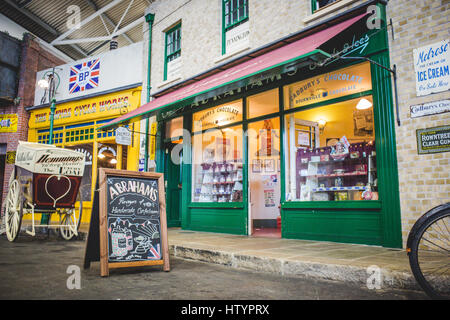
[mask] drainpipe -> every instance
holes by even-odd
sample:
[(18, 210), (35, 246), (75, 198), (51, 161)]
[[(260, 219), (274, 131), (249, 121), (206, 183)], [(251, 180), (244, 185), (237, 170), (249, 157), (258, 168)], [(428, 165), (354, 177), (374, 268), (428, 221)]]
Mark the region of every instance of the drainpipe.
[[(148, 22), (149, 28), (149, 37), (148, 44), (149, 42), (148, 51), (148, 59), (147, 82), (147, 101), (145, 102), (149, 103), (150, 101), (151, 83), (150, 85), (151, 75), (151, 56), (152, 50), (152, 28), (154, 20), (154, 14), (150, 13), (145, 16), (145, 17), (147, 24)], [(144, 162), (145, 160), (144, 167), (144, 171), (147, 172), (148, 170), (148, 163), (149, 153), (148, 155), (149, 149), (148, 139), (149, 133), (149, 118), (146, 119), (145, 140), (145, 147)]]

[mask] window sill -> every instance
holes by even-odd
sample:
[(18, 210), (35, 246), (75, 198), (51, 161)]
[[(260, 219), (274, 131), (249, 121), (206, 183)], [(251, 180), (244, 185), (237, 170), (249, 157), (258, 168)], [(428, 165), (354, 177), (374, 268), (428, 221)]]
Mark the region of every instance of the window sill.
[(219, 57), (214, 60), (214, 63), (217, 64), (234, 56), (247, 50), (251, 48), (250, 46), (246, 46), (236, 51), (231, 53), (227, 53)]
[(182, 77), (180, 76), (179, 76), (175, 77), (176, 78), (166, 80), (158, 84), (156, 87), (159, 89), (166, 86), (170, 84), (172, 84), (180, 80), (182, 80)]
[(381, 209), (381, 200), (366, 200), (356, 201), (348, 200), (346, 201), (287, 201), (282, 204), (282, 209), (343, 209)]
[(204, 202), (193, 202), (188, 205), (189, 208), (231, 208), (240, 209), (244, 208), (244, 204), (241, 202), (232, 202), (224, 203), (212, 202), (208, 203)]
[(317, 10), (311, 15), (303, 19), (303, 23), (307, 24), (313, 21), (321, 18), (340, 9), (353, 3), (359, 1), (357, 0), (342, 0), (331, 4), (330, 5)]

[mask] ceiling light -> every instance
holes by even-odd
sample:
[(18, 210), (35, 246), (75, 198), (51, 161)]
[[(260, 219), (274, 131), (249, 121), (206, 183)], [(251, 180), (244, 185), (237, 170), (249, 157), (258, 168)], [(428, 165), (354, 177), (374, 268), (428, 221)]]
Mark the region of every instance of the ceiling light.
[(373, 104), (368, 100), (364, 98), (362, 98), (358, 103), (356, 107), (359, 110), (363, 110), (371, 108)]
[(101, 152), (98, 156), (98, 158), (103, 159), (105, 158), (105, 155), (102, 153)]
[(110, 163), (113, 164), (117, 164), (117, 160), (114, 158), (112, 159), (111, 159)]

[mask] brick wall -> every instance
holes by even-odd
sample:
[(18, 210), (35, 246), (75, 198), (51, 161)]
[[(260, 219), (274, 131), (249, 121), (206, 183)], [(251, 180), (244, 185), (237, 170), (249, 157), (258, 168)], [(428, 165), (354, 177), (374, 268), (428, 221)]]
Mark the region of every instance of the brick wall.
[[(22, 43), (21, 62), (19, 74), (19, 80), (17, 96), (21, 99), (17, 106), (12, 105), (4, 108), (0, 108), (0, 112), (7, 114), (12, 114), (17, 113), (18, 117), (18, 128), (17, 132), (11, 133), (0, 133), (0, 144), (7, 143), (7, 151), (16, 151), (19, 140), (27, 141), (28, 133), (28, 124), (29, 116), (25, 108), (34, 104), (34, 97), (36, 78), (36, 72), (55, 66), (60, 65), (66, 62), (54, 56), (49, 52), (40, 46), (38, 42), (34, 40), (33, 36), (29, 34), (25, 34)], [(2, 208), (4, 205), (4, 200), (8, 191), (8, 185), (10, 176), (14, 167), (12, 164), (6, 164), (5, 168), (2, 198)]]

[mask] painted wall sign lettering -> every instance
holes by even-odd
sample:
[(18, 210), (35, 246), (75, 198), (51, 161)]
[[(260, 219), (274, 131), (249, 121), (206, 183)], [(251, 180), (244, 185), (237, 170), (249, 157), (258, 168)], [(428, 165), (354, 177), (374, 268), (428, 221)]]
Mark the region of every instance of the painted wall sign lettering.
[(226, 32), (225, 38), (226, 54), (230, 54), (232, 53), (248, 47), (250, 42), (250, 34), (249, 23), (248, 21)]
[(438, 101), (416, 105), (411, 106), (410, 109), (411, 118), (415, 118), (430, 115), (439, 114), (441, 113), (450, 112), (450, 100), (440, 100), (442, 101)]
[(439, 92), (445, 91), (450, 89), (450, 48), (449, 39), (413, 50), (416, 84), (416, 92), (417, 96), (421, 96)]
[(327, 73), (295, 83), (289, 86), (289, 107), (292, 108), (320, 102), (340, 97), (347, 95), (371, 90), (372, 87), (371, 82), (370, 63), (368, 62), (367, 62), (354, 66)]
[(435, 153), (446, 152), (450, 151), (450, 126), (444, 126), (440, 127), (436, 127), (432, 128), (420, 129), (416, 131), (417, 137), (418, 154), (424, 154)]
[[(135, 95), (133, 90), (125, 90), (127, 91), (118, 92), (105, 95), (88, 99), (68, 102), (56, 105), (54, 120), (55, 125), (59, 125), (69, 123), (99, 119), (116, 116), (126, 113), (137, 107), (140, 103), (140, 99), (139, 95)], [(35, 109), (30, 113), (29, 128), (48, 127), (50, 123), (50, 108)]]

